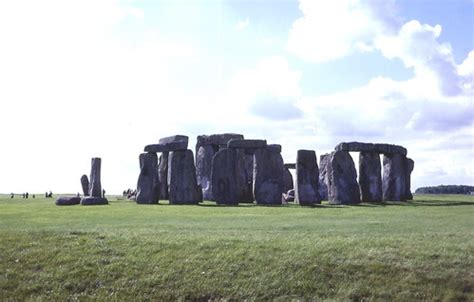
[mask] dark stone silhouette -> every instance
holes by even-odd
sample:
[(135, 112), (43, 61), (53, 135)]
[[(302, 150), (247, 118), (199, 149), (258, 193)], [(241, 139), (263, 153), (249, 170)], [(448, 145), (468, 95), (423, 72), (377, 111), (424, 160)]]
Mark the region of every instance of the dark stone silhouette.
[(264, 148), (255, 150), (254, 161), (254, 174), (253, 178), (254, 182), (253, 186), (256, 203), (260, 205), (278, 205), (282, 203), (282, 193), (284, 193), (284, 184), (283, 175), (285, 170), (283, 160), (280, 153), (274, 152), (275, 150), (271, 148)]
[(82, 175), (80, 179), (83, 192), (84, 196), (87, 196), (89, 193), (89, 180), (87, 176), (88, 175)]
[(319, 185), (318, 189), (319, 195), (321, 200), (328, 200), (328, 196), (327, 175), (327, 168), (328, 162), (330, 158), (330, 154), (322, 154), (324, 155), (320, 155), (319, 174)]
[(373, 152), (387, 154), (400, 154), (406, 156), (407, 152), (406, 148), (398, 145), (386, 144), (374, 144), (370, 143), (352, 142), (344, 142), (339, 144), (335, 147), (335, 151), (361, 152)]
[(412, 200), (413, 198), (413, 196), (411, 192), (411, 174), (414, 168), (414, 162), (412, 159), (408, 158), (406, 158), (405, 161), (405, 182), (406, 180), (405, 189), (406, 189), (405, 194), (405, 200)]
[(406, 196), (406, 180), (405, 163), (406, 157), (400, 154), (384, 154), (383, 159), (383, 178), (382, 182), (383, 198), (384, 201), (401, 201), (405, 200)]
[(359, 186), (356, 179), (357, 177), (357, 173), (352, 159), (350, 155), (347, 151), (336, 151), (331, 153), (328, 161), (327, 168), (328, 194), (329, 202), (332, 204), (355, 204), (360, 203), (360, 199)]
[(158, 165), (157, 167), (158, 159), (156, 153), (142, 153), (139, 157), (140, 168), (140, 172), (137, 185), (137, 189), (136, 202), (139, 204), (158, 204), (160, 197), (160, 185), (158, 171)]
[(232, 139), (228, 142), (227, 146), (228, 148), (247, 149), (256, 149), (263, 148), (267, 147), (267, 143), (266, 140), (250, 139)]
[(197, 152), (196, 159), (196, 168), (198, 186), (199, 185), (202, 187), (203, 197), (204, 200), (214, 200), (212, 192), (211, 174), (212, 168), (212, 163), (214, 155), (217, 153), (218, 147), (210, 145), (204, 145), (199, 147)]
[(176, 135), (172, 136), (166, 137), (160, 139), (159, 142), (159, 144), (164, 145), (171, 145), (172, 143), (179, 142), (185, 142), (187, 149), (189, 139), (188, 136), (182, 135)]
[(173, 151), (186, 150), (188, 146), (188, 141), (186, 140), (182, 140), (184, 141), (172, 141), (168, 143), (162, 144), (153, 144), (145, 146), (144, 151), (145, 152), (157, 153), (160, 152), (169, 152)]
[(191, 150), (184, 150), (182, 151), (174, 151), (169, 154), (168, 167), (169, 197), (170, 204), (196, 204), (202, 201), (202, 194), (201, 187), (197, 185), (193, 154)]
[[(107, 199), (102, 196), (103, 192), (101, 184), (101, 158), (92, 158), (91, 163), (91, 168), (89, 188), (88, 196), (82, 198), (81, 203), (83, 205), (103, 205), (108, 204)], [(52, 196), (51, 192), (50, 193)]]
[(168, 152), (164, 152), (160, 155), (158, 165), (158, 171), (160, 190), (160, 195), (159, 199), (164, 200), (168, 200), (169, 198), (168, 179), (167, 181), (168, 171), (168, 160), (169, 154)]
[(61, 206), (73, 205), (77, 205), (81, 203), (81, 198), (79, 197), (67, 197), (61, 196), (63, 197), (58, 197), (55, 203), (56, 205)]
[(93, 197), (87, 196), (89, 197), (83, 197), (81, 200), (81, 205), (87, 206), (88, 205), (107, 205), (108, 203), (107, 199), (102, 197)]
[(359, 182), (361, 194), (361, 200), (364, 202), (382, 202), (382, 185), (381, 170), (380, 155), (375, 152), (361, 152), (359, 155)]
[(297, 154), (296, 169), (295, 203), (305, 206), (310, 206), (316, 203), (321, 203), (318, 190), (319, 180), (319, 170), (317, 164), (316, 153), (312, 150), (298, 150)]

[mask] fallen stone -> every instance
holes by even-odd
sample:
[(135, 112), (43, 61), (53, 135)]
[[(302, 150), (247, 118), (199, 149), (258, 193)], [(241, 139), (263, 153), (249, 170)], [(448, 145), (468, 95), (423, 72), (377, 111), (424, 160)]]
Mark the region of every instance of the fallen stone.
[(413, 196), (411, 192), (411, 174), (414, 168), (414, 161), (410, 158), (406, 158), (405, 163), (405, 171), (406, 175), (405, 176), (406, 184), (406, 188), (405, 199), (408, 200), (412, 200), (413, 198)]
[(91, 163), (91, 172), (90, 177), (89, 192), (88, 196), (95, 197), (102, 197), (103, 191), (102, 193), (101, 180), (101, 158), (92, 158)]
[(310, 206), (316, 203), (321, 203), (318, 190), (319, 182), (319, 171), (317, 163), (316, 155), (315, 151), (311, 150), (298, 150), (297, 154), (296, 171), (295, 201), (294, 202), (303, 206)]
[(375, 152), (361, 152), (359, 155), (359, 182), (361, 197), (362, 202), (382, 202), (382, 187), (381, 168), (380, 157), (379, 153)]
[(284, 186), (283, 175), (285, 170), (284, 168), (283, 159), (279, 153), (272, 152), (270, 148), (263, 148), (255, 151), (254, 160), (253, 189), (256, 203), (260, 205), (278, 205), (282, 203), (282, 193), (284, 193)]
[(56, 205), (61, 206), (73, 205), (77, 205), (81, 203), (81, 198), (79, 197), (67, 197), (61, 196), (63, 197), (58, 197), (55, 203)]
[(382, 181), (383, 201), (401, 201), (405, 200), (406, 196), (406, 178), (405, 165), (406, 157), (400, 154), (384, 154), (383, 159), (383, 177)]
[(198, 148), (196, 158), (196, 165), (197, 183), (201, 186), (202, 190), (203, 198), (205, 200), (214, 200), (212, 193), (211, 175), (213, 158), (217, 151), (217, 148), (211, 145), (203, 145)]
[(318, 189), (319, 195), (321, 200), (328, 200), (328, 189), (327, 182), (328, 184), (327, 177), (327, 166), (330, 158), (330, 154), (324, 154), (320, 156), (319, 173), (319, 185)]
[(140, 168), (140, 172), (137, 185), (137, 191), (136, 200), (137, 204), (158, 204), (160, 197), (160, 187), (158, 165), (157, 167), (158, 162), (157, 153), (142, 153), (139, 157)]
[(329, 203), (334, 204), (355, 204), (360, 203), (360, 197), (359, 186), (357, 182), (357, 173), (351, 155), (346, 151), (336, 151), (332, 152), (328, 160), (327, 169), (328, 195)]
[(174, 151), (169, 154), (168, 165), (169, 198), (170, 204), (180, 205), (185, 204), (196, 204), (202, 201), (202, 188), (197, 184), (195, 167), (194, 164), (193, 152), (190, 150), (184, 150), (182, 151)]
[(168, 152), (182, 150), (186, 150), (188, 146), (188, 142), (186, 141), (173, 141), (175, 142), (171, 142), (164, 144), (152, 144), (145, 146), (144, 151), (145, 152), (155, 153), (162, 152)]
[(267, 147), (267, 143), (266, 140), (248, 139), (232, 139), (228, 142), (227, 146), (228, 148), (245, 149), (256, 149), (263, 148)]
[(88, 175), (82, 175), (80, 179), (83, 192), (84, 196), (87, 196), (89, 193), (89, 180), (87, 176)]
[(106, 198), (100, 197), (92, 197), (88, 196), (90, 197), (83, 197), (81, 200), (81, 205), (87, 206), (92, 205), (106, 205), (108, 204), (108, 200)]

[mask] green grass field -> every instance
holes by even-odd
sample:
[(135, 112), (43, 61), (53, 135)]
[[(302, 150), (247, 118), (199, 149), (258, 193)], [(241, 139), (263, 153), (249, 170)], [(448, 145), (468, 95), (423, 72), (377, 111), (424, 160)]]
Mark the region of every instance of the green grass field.
[(223, 207), (208, 203), (199, 206), (137, 205), (129, 201), (109, 197), (109, 206), (55, 206), (53, 199), (11, 199), (4, 194), (0, 199), (0, 300), (41, 300), (48, 301), (71, 300), (206, 300), (213, 299), (244, 300), (383, 300), (474, 301), (474, 196), (432, 195), (415, 196), (414, 202), (351, 206), (332, 206), (325, 204), (310, 209), (297, 206), (265, 207), (250, 205)]

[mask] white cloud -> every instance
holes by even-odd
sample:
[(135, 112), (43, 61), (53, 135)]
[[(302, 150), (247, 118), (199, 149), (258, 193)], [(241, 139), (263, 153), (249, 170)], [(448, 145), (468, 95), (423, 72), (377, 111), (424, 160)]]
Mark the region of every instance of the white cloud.
[(249, 26), (250, 23), (249, 18), (244, 19), (246, 20), (240, 20), (236, 23), (235, 28), (238, 31), (240, 31), (244, 29)]

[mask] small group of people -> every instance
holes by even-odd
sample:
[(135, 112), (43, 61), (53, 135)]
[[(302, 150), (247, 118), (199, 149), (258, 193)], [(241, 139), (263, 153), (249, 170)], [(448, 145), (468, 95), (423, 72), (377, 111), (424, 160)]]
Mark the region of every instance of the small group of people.
[[(22, 198), (24, 199), (28, 199), (30, 195), (28, 192), (24, 192), (26, 193), (22, 193)], [(12, 200), (15, 196), (16, 195), (12, 192), (10, 195), (10, 197)], [(35, 198), (35, 194), (32, 194), (31, 197), (34, 198)]]
[(133, 190), (129, 188), (129, 189), (123, 191), (123, 197), (127, 197), (127, 199), (129, 199), (135, 196), (136, 196), (136, 190)]
[(45, 192), (45, 198), (52, 198), (53, 196), (53, 194), (50, 190), (49, 192)]

